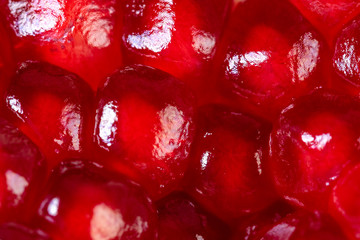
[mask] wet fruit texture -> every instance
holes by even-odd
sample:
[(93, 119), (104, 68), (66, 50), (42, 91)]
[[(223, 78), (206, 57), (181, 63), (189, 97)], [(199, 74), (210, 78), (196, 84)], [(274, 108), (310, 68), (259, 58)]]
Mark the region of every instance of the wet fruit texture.
[(122, 64), (120, 32), (121, 24), (119, 9), (115, 0), (102, 1), (98, 0), (88, 1), (84, 0), (74, 1), (50, 0), (22, 0), (18, 1), (6, 0), (0, 0), (0, 10), (12, 37), (16, 55), (18, 61), (31, 60), (39, 60), (46, 61), (71, 71), (81, 76), (96, 90), (98, 83), (107, 75), (111, 73)]
[(323, 60), (325, 56), (325, 47), (321, 37), (297, 10), (296, 8), (286, 1), (278, 0), (253, 0), (239, 3), (226, 29), (222, 40), (220, 49), (216, 57), (217, 67), (219, 73), (218, 84), (226, 96), (232, 97), (232, 101), (238, 104), (246, 102), (261, 106), (261, 111), (265, 111), (269, 116), (278, 112), (289, 103), (291, 98), (298, 96), (326, 81), (321, 74)]
[(16, 120), (16, 125), (31, 139), (37, 144), (46, 156), (50, 167), (54, 167), (58, 162), (67, 157), (78, 157), (88, 150), (91, 139), (93, 108), (93, 94), (90, 88), (84, 81), (74, 74), (62, 69), (47, 63), (35, 62), (26, 62), (21, 65), (13, 79), (5, 96), (6, 106), (13, 114)]
[(187, 82), (202, 93), (206, 92), (208, 78), (200, 78), (208, 75), (210, 68), (209, 64), (213, 58), (224, 26), (227, 14), (229, 13), (231, 1), (227, 0), (149, 0), (145, 1), (123, 0), (124, 26), (122, 38), (124, 46), (125, 60), (128, 63), (140, 63), (161, 69)]
[(248, 240), (306, 240), (342, 240), (346, 239), (342, 232), (340, 228), (333, 219), (326, 215), (319, 212), (307, 212), (299, 211), (284, 218), (272, 226), (264, 229), (255, 237)]
[(132, 239), (151, 240), (156, 238), (156, 216), (150, 199), (145, 195), (143, 190), (136, 184), (124, 178), (120, 175), (115, 175), (106, 171), (101, 167), (88, 161), (75, 160), (71, 161), (63, 162), (54, 172), (49, 182), (48, 189), (43, 197), (38, 211), (39, 219), (35, 221), (55, 240), (72, 239), (84, 240), (103, 239), (107, 239), (111, 240), (118, 239)]
[(21, 225), (14, 223), (7, 223), (0, 226), (0, 239), (5, 240), (51, 240), (46, 234), (39, 230), (37, 230), (31, 229)]
[(359, 61), (360, 57), (360, 36), (359, 38), (360, 30), (359, 31), (360, 23), (360, 16), (351, 21), (345, 28), (341, 30), (336, 39), (334, 54), (332, 60), (333, 67), (336, 73), (341, 84), (346, 85), (347, 90), (350, 94), (359, 96), (360, 90), (360, 65)]
[(0, 0), (0, 154), (0, 240), (167, 240), (360, 240), (360, 98), (360, 0), (7, 0)]
[(330, 201), (330, 209), (332, 214), (335, 218), (340, 224), (348, 235), (349, 239), (360, 239), (360, 206), (359, 202), (360, 190), (359, 186), (360, 174), (360, 165), (356, 165), (356, 166), (345, 173), (343, 175), (339, 180), (333, 189)]
[(258, 212), (248, 217), (242, 218), (239, 221), (234, 232), (231, 237), (231, 240), (248, 240), (252, 239), (256, 236), (262, 231), (270, 226), (278, 223), (282, 218), (295, 211), (292, 207), (286, 203), (282, 201), (278, 201), (271, 205), (266, 209), (260, 212)]
[(162, 71), (140, 65), (136, 65), (121, 70), (109, 77), (98, 93), (98, 101), (95, 131), (95, 140), (99, 147), (116, 155), (114, 164), (127, 164), (137, 171), (145, 178), (144, 185), (148, 186), (149, 191), (155, 196), (163, 194), (174, 189), (183, 176), (188, 164), (187, 156), (192, 142), (194, 129), (193, 117), (194, 113), (194, 99), (192, 95), (181, 81)]
[(159, 226), (159, 240), (195, 240), (199, 239), (208, 240), (227, 239), (230, 231), (227, 226), (215, 217), (205, 211), (195, 202), (185, 194), (181, 193), (173, 193), (160, 201), (158, 204)]
[(358, 121), (360, 117), (360, 104), (357, 99), (354, 99), (348, 96), (338, 95), (321, 91), (297, 99), (297, 100), (283, 111), (271, 134), (270, 149), (270, 163), (271, 171), (277, 190), (285, 199), (298, 206), (303, 206), (307, 208), (314, 208), (327, 209), (328, 194), (337, 178), (345, 167), (359, 161), (359, 143), (360, 131)]
[(187, 176), (189, 183), (188, 189), (195, 198), (204, 206), (223, 219), (231, 221), (245, 214), (251, 213), (262, 209), (271, 204), (274, 199), (274, 191), (271, 185), (270, 178), (264, 166), (267, 160), (268, 150), (267, 146), (271, 127), (268, 123), (241, 113), (232, 111), (222, 106), (211, 105), (202, 108), (199, 112), (199, 118), (197, 122), (198, 129), (191, 156), (191, 163)]
[(4, 119), (0, 118), (0, 222), (8, 220), (23, 220), (27, 218), (33, 203), (34, 198), (36, 197), (42, 187), (42, 183), (45, 177), (44, 166), (44, 158), (34, 143), (32, 142), (15, 127)]
[(359, 13), (360, 13), (360, 2), (356, 0), (319, 0), (315, 1), (311, 0), (290, 0), (304, 15), (310, 22), (316, 26), (327, 39), (330, 42), (332, 42), (334, 36), (341, 28), (341, 27)]

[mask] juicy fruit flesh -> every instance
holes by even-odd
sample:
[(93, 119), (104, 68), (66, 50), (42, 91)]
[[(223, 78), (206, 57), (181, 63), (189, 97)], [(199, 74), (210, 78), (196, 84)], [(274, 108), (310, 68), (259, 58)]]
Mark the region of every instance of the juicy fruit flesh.
[(225, 20), (224, 13), (227, 13), (230, 1), (227, 0), (223, 1), (213, 0), (209, 1), (199, 0), (194, 1), (186, 0), (177, 2), (166, 0), (156, 0), (146, 1), (143, 5), (135, 4), (134, 0), (124, 0), (125, 10), (124, 21), (129, 23), (124, 25), (123, 39), (126, 54), (129, 58), (166, 71), (181, 79), (185, 76), (190, 74), (200, 75), (209, 61), (214, 56), (216, 44), (219, 39), (221, 28)]
[(359, 87), (359, 60), (359, 49), (360, 45), (358, 35), (358, 30), (360, 25), (359, 18), (354, 20), (341, 31), (339, 36), (337, 39), (335, 47), (335, 52), (332, 60), (334, 68), (338, 75), (345, 80), (357, 88)]
[(306, 212), (296, 212), (291, 214), (290, 214), (263, 232), (261, 232), (253, 239), (273, 239), (296, 240), (300, 240), (304, 239), (313, 240), (327, 240), (325, 239), (334, 240), (340, 240), (345, 238), (339, 227), (336, 224), (330, 217), (319, 212), (310, 213)]
[(74, 161), (69, 161), (61, 166), (53, 172), (50, 182), (49, 188), (43, 198), (38, 211), (40, 224), (55, 239), (73, 238), (80, 239), (98, 239), (102, 237), (106, 239), (126, 239), (130, 237), (133, 239), (153, 239), (155, 236), (154, 221), (154, 212), (151, 202), (138, 185), (119, 176), (113, 177), (113, 173), (105, 173), (96, 165), (88, 162)]
[(350, 97), (334, 95), (327, 93), (317, 92), (315, 93), (298, 99), (289, 107), (282, 112), (278, 122), (275, 126), (272, 133), (270, 146), (271, 156), (270, 166), (276, 187), (281, 194), (295, 203), (306, 207), (315, 208), (327, 208), (327, 204), (323, 202), (332, 186), (332, 185), (346, 166), (358, 161), (358, 147), (359, 131), (357, 127), (357, 120), (360, 115), (360, 106), (356, 102), (352, 102)]
[[(237, 103), (246, 102), (261, 106), (262, 110), (268, 110), (270, 114), (277, 113), (291, 102), (291, 97), (302, 95), (317, 86), (322, 86), (321, 71), (322, 65), (325, 60), (326, 55), (324, 51), (326, 47), (321, 37), (316, 31), (298, 11), (295, 7), (285, 1), (271, 0), (272, 1), (251, 0), (238, 5), (225, 29), (224, 36), (217, 54), (221, 61), (217, 67), (218, 76), (217, 85), (223, 90), (224, 94), (232, 96), (232, 101)], [(267, 11), (270, 7), (274, 11)]]
[(285, 217), (294, 211), (294, 210), (291, 206), (282, 201), (278, 201), (270, 206), (265, 210), (255, 214), (248, 218), (237, 223), (236, 229), (232, 235), (231, 240), (245, 239), (247, 240), (252, 239), (259, 234), (259, 232), (268, 226), (275, 224)]
[(355, 0), (319, 0), (315, 1), (309, 0), (291, 0), (292, 3), (299, 8), (299, 9), (324, 35), (330, 43), (334, 41), (334, 35), (341, 29), (344, 24), (355, 16), (360, 12), (360, 3)]
[(0, 0), (0, 93), (5, 93), (1, 106), (1, 115), (10, 122), (0, 120), (0, 231), (0, 238), (11, 239), (63, 239), (95, 240), (128, 239), (288, 239), (359, 239), (358, 179), (360, 102), (359, 97), (358, 28), (360, 5), (356, 0), (266, 0), (234, 0), (231, 7), (231, 0), (128, 0), (120, 1)]
[(236, 112), (232, 112), (219, 106), (207, 106), (200, 110), (198, 118), (198, 129), (197, 136), (190, 159), (191, 163), (188, 175), (189, 181), (189, 190), (198, 201), (222, 218), (228, 221), (233, 220), (244, 214), (252, 213), (264, 208), (272, 202), (273, 198), (273, 191), (267, 183), (270, 180), (264, 167), (267, 159), (267, 143), (266, 134), (269, 130), (267, 123)]
[(91, 131), (90, 120), (87, 116), (92, 115), (92, 106), (93, 96), (90, 87), (81, 79), (75, 75), (60, 68), (47, 64), (43, 64), (35, 62), (27, 62), (21, 66), (16, 77), (11, 83), (5, 96), (6, 106), (14, 115), (17, 120), (17, 126), (31, 138), (34, 142), (38, 144), (50, 162), (49, 166), (52, 168), (62, 159), (66, 157), (79, 157), (83, 152), (88, 151), (89, 131)]
[[(58, 0), (44, 1), (34, 1), (23, 0), (19, 1), (2, 1), (1, 4), (2, 19), (5, 17), (10, 24), (12, 38), (16, 55), (18, 61), (29, 60), (27, 59), (47, 61), (66, 69), (79, 75), (87, 81), (95, 91), (100, 80), (112, 72), (122, 64), (120, 45), (120, 37), (115, 28), (119, 28), (120, 23), (116, 13), (120, 11), (115, 0), (105, 1), (62, 1)], [(101, 68), (100, 72), (97, 68)]]
[[(28, 204), (32, 203), (38, 192), (37, 187), (41, 187), (46, 174), (44, 171), (45, 162), (42, 155), (34, 143), (33, 143), (14, 126), (1, 118), (0, 123), (1, 128), (0, 135), (0, 155), (1, 159), (0, 164), (0, 206), (1, 220), (22, 220), (26, 218), (30, 209)], [(21, 217), (17, 216), (20, 212), (23, 213)]]
[(359, 177), (359, 164), (354, 167), (349, 169), (348, 174), (342, 176), (333, 189), (330, 200), (330, 210), (332, 214), (339, 222), (343, 227), (344, 230), (348, 235), (351, 239), (359, 239), (358, 231), (360, 223), (360, 207), (357, 200), (360, 196), (360, 190), (358, 185)]
[(188, 153), (193, 137), (194, 122), (193, 124), (194, 103), (192, 94), (186, 91), (186, 87), (175, 78), (158, 70), (140, 65), (136, 65), (118, 72), (108, 78), (103, 87), (98, 93), (98, 107), (95, 128), (95, 138), (99, 147), (110, 153), (114, 153), (118, 161), (132, 166), (145, 177), (147, 183), (152, 185), (149, 190), (154, 197), (158, 197), (168, 192), (169, 186), (176, 185), (183, 176), (188, 164)]

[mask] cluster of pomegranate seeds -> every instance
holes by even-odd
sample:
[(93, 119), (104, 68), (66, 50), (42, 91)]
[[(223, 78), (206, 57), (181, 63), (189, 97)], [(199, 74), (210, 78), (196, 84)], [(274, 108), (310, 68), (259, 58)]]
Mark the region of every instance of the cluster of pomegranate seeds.
[(114, 0), (100, 1), (88, 1), (84, 0), (76, 1), (50, 0), (22, 0), (18, 1), (6, 0), (0, 0), (0, 7), (1, 20), (6, 21), (6, 27), (10, 29), (8, 34), (12, 40), (16, 61), (23, 61), (28, 59), (45, 61), (51, 63), (75, 73), (84, 78), (95, 91), (98, 83), (122, 64), (121, 49), (120, 45), (121, 41), (121, 34), (117, 31), (121, 26), (122, 20), (118, 1)]
[(167, 240), (360, 240), (360, 4), (358, 0), (93, 0), (0, 0), (0, 198), (0, 240), (19, 240)]
[(123, 22), (122, 37), (124, 52), (124, 60), (126, 64), (133, 63), (140, 63), (152, 66), (172, 74), (188, 84), (197, 91), (199, 98), (206, 97), (209, 90), (207, 86), (211, 73), (211, 64), (215, 54), (231, 5), (231, 0), (183, 0), (179, 1), (167, 0), (148, 0), (144, 1), (130, 0), (122, 0), (123, 10)]
[(333, 38), (344, 25), (358, 14), (360, 13), (360, 2), (355, 0), (315, 0), (317, 1), (309, 0), (290, 0), (304, 15), (328, 40), (331, 44)]

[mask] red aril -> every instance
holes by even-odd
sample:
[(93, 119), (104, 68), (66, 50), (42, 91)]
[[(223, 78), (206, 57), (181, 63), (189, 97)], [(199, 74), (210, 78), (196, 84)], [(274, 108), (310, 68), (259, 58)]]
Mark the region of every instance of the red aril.
[(357, 0), (299, 0), (290, 0), (314, 26), (316, 26), (327, 39), (331, 43), (332, 43), (334, 36), (341, 28), (345, 24), (357, 14), (360, 13), (360, 2)]
[(360, 16), (359, 16), (353, 20), (341, 30), (336, 39), (336, 41), (333, 58), (332, 59), (332, 64), (337, 76), (334, 80), (336, 81), (347, 90), (347, 93), (359, 96), (360, 94), (360, 65), (359, 61), (360, 57), (360, 36), (359, 38), (360, 30)]
[(360, 193), (359, 183), (360, 179), (360, 166), (359, 164), (354, 167), (350, 169), (341, 176), (333, 189), (332, 194), (330, 200), (330, 210), (332, 214), (342, 227), (347, 234), (350, 239), (360, 239), (360, 205), (359, 201)]
[[(44, 229), (54, 240), (175, 239), (238, 239), (245, 240), (274, 239), (279, 240), (346, 239), (332, 219), (322, 213), (306, 211), (330, 210), (352, 240), (357, 239), (357, 178), (352, 167), (360, 162), (360, 99), (338, 93), (360, 96), (358, 40), (360, 21), (360, 4), (353, 0), (75, 0), (0, 0), (0, 95), (4, 89), (3, 114), (11, 123), (0, 121), (0, 238), (24, 239), (45, 238), (40, 234)], [(311, 92), (318, 88), (332, 88), (337, 94), (324, 91)], [(16, 62), (23, 63), (15, 73)], [(45, 174), (53, 173), (48, 183)], [(156, 210), (151, 200), (158, 201)], [(48, 173), (43, 166), (47, 159)], [(93, 92), (98, 88), (96, 102)]]
[(325, 214), (318, 212), (308, 212), (300, 210), (284, 218), (272, 226), (264, 229), (255, 237), (248, 240), (306, 240), (342, 240), (346, 239), (342, 232), (340, 228), (334, 220)]
[(211, 71), (211, 61), (215, 53), (224, 24), (230, 9), (231, 0), (149, 0), (145, 1), (129, 0), (122, 1), (124, 16), (124, 28), (122, 37), (124, 48), (124, 60), (127, 63), (139, 63), (151, 66), (160, 69), (173, 75), (188, 83), (200, 94), (207, 94), (208, 78)]
[(98, 101), (95, 131), (95, 141), (100, 148), (115, 156), (111, 163), (120, 171), (123, 164), (127, 165), (141, 174), (142, 182), (155, 198), (175, 189), (181, 180), (188, 165), (188, 153), (193, 137), (194, 126), (193, 119), (195, 102), (193, 96), (181, 81), (160, 70), (140, 65), (136, 65), (131, 67), (127, 67), (110, 76), (98, 93)]
[(5, 97), (6, 106), (12, 113), (16, 120), (16, 125), (31, 139), (37, 144), (46, 156), (50, 167), (54, 167), (58, 162), (65, 158), (72, 157), (78, 157), (86, 154), (90, 155), (89, 151), (91, 142), (93, 125), (94, 105), (93, 94), (88, 84), (74, 74), (62, 69), (47, 63), (37, 62), (26, 62), (21, 65), (16, 74), (13, 78)]
[(43, 195), (40, 206), (38, 210), (38, 218), (33, 220), (55, 240), (71, 239), (84, 240), (102, 239), (117, 240), (131, 239), (152, 240), (157, 236), (156, 223), (156, 216), (151, 201), (139, 186), (120, 175), (116, 175), (105, 170), (100, 166), (88, 161), (74, 160), (61, 163), (59, 167), (54, 171), (44, 195)]
[(266, 166), (268, 154), (268, 143), (271, 126), (269, 123), (263, 121), (218, 105), (211, 105), (201, 108), (198, 113), (198, 118), (197, 125), (198, 129), (190, 157), (191, 163), (187, 173), (188, 187), (188, 191), (195, 197), (198, 202), (224, 220), (231, 221), (243, 215), (255, 212), (264, 209), (274, 201), (274, 191)]
[(325, 44), (320, 35), (302, 16), (295, 7), (286, 1), (280, 0), (251, 0), (239, 3), (226, 28), (216, 58), (216, 72), (218, 72), (218, 86), (223, 92), (236, 105), (244, 103), (260, 106), (259, 111), (271, 116), (276, 115), (284, 107), (289, 104), (291, 99), (326, 83), (327, 79), (321, 75), (324, 61), (327, 56)]
[(46, 172), (44, 158), (34, 143), (29, 139), (14, 126), (2, 118), (0, 120), (0, 221), (9, 220), (26, 220), (34, 209), (32, 205), (34, 200), (37, 196), (43, 186), (43, 181), (45, 180)]
[(293, 208), (285, 202), (281, 201), (277, 201), (277, 202), (271, 205), (266, 209), (262, 211), (246, 217), (239, 220), (235, 230), (232, 235), (231, 240), (248, 240), (252, 239), (260, 233), (263, 229), (278, 223), (283, 218), (294, 211), (294, 208)]
[(270, 142), (270, 165), (272, 176), (278, 191), (283, 197), (295, 205), (313, 209), (322, 209), (327, 210), (329, 194), (334, 183), (345, 167), (360, 160), (359, 156), (360, 146), (359, 148), (360, 128), (358, 122), (360, 115), (360, 104), (357, 99), (342, 95), (338, 95), (323, 91), (319, 91), (312, 94), (299, 98), (286, 108), (283, 111), (273, 129)]
[(2, 16), (6, 21), (7, 27), (11, 29), (17, 61), (32, 60), (46, 61), (80, 75), (86, 81), (87, 81), (95, 91), (99, 82), (106, 76), (111, 73), (122, 64), (120, 32), (121, 26), (121, 15), (118, 3), (114, 0), (102, 1), (98, 0), (90, 1), (83, 0), (75, 1), (51, 0), (21, 0), (17, 1), (9, 0), (2, 0), (0, 4)]

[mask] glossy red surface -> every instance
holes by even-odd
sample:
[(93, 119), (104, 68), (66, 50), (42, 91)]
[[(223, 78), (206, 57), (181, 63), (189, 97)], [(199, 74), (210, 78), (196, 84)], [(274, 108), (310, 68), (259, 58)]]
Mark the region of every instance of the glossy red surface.
[(45, 178), (45, 163), (42, 155), (34, 143), (32, 142), (14, 126), (7, 121), (1, 118), (0, 121), (0, 221), (15, 220), (24, 220), (29, 217), (34, 198), (36, 197), (43, 185), (42, 183)]
[(279, 201), (269, 206), (267, 209), (260, 212), (254, 214), (248, 217), (242, 218), (239, 220), (231, 237), (231, 240), (249, 240), (255, 238), (263, 229), (278, 223), (286, 216), (295, 211), (293, 207), (282, 201)]
[(68, 157), (78, 157), (85, 153), (89, 148), (93, 126), (92, 116), (94, 115), (93, 109), (94, 99), (93, 94), (90, 88), (84, 81), (74, 74), (54, 66), (47, 63), (33, 62), (26, 62), (21, 65), (17, 73), (13, 79), (5, 97), (6, 107), (12, 112), (16, 119), (16, 125), (31, 139), (39, 146), (46, 156), (50, 167), (54, 167), (61, 160)]
[(360, 12), (360, 2), (357, 0), (294, 0), (290, 0), (304, 15), (315, 27), (317, 27), (330, 43), (333, 41), (334, 36), (341, 28), (345, 24), (353, 18), (357, 14)]
[[(0, 120), (0, 239), (48, 239), (47, 234), (54, 240), (162, 240), (166, 239), (219, 240), (359, 240), (358, 202), (357, 173), (360, 168), (360, 90), (359, 51), (360, 0), (62, 0), (0, 0), (0, 97), (0, 116), (8, 120)], [(334, 219), (346, 233), (345, 238)], [(331, 217), (318, 211), (332, 213)]]
[(120, 70), (108, 78), (104, 85), (98, 92), (98, 101), (95, 131), (95, 141), (101, 149), (116, 155), (114, 165), (125, 163), (140, 173), (144, 184), (153, 196), (157, 197), (173, 190), (181, 179), (188, 164), (187, 156), (192, 142), (194, 129), (193, 117), (194, 113), (194, 99), (192, 95), (181, 81), (162, 71), (139, 65)]
[(268, 154), (268, 150), (267, 146), (271, 127), (268, 123), (241, 113), (232, 111), (221, 106), (206, 106), (201, 109), (198, 114), (199, 117), (197, 123), (198, 129), (192, 150), (191, 159), (191, 164), (187, 173), (188, 185), (188, 191), (204, 206), (223, 219), (231, 221), (245, 214), (251, 213), (263, 209), (272, 203), (274, 199), (274, 190), (271, 184), (270, 177), (265, 166)]
[(228, 239), (230, 230), (227, 226), (215, 217), (205, 211), (195, 202), (185, 194), (181, 193), (174, 193), (158, 202), (159, 230), (159, 240), (196, 240), (200, 239), (207, 240)]
[(115, 0), (102, 1), (98, 0), (91, 1), (81, 0), (70, 1), (56, 0), (21, 0), (17, 1), (7, 0), (0, 0), (0, 11), (12, 36), (16, 56), (18, 61), (31, 60), (37, 60), (46, 61), (71, 71), (79, 75), (83, 78), (96, 90), (99, 82), (106, 76), (111, 73), (122, 64), (120, 32), (121, 26), (121, 15), (118, 4)]
[(209, 81), (208, 76), (211, 69), (210, 63), (214, 56), (224, 24), (230, 9), (231, 0), (150, 0), (146, 1), (126, 0), (123, 1), (124, 23), (124, 29), (122, 34), (122, 38), (124, 46), (124, 61), (127, 63), (139, 63), (155, 67), (172, 74), (186, 82), (201, 94), (205, 94)]
[(358, 120), (360, 117), (360, 104), (357, 100), (347, 96), (333, 94), (321, 91), (297, 99), (297, 100), (283, 111), (271, 134), (270, 147), (270, 163), (271, 171), (277, 190), (285, 199), (298, 206), (315, 209), (327, 209), (328, 194), (336, 180), (346, 166), (355, 162), (359, 161), (359, 143), (360, 131)]
[(306, 212), (300, 211), (293, 214), (289, 215), (274, 225), (267, 229), (263, 229), (263, 232), (258, 234), (256, 237), (249, 239), (252, 240), (318, 240), (342, 240), (346, 239), (338, 225), (328, 216), (319, 212)]
[(348, 24), (345, 28), (341, 30), (337, 37), (332, 62), (333, 67), (341, 82), (347, 85), (348, 91), (351, 94), (360, 96), (360, 64), (359, 60), (360, 56), (360, 17), (357, 17)]
[(106, 239), (111, 240), (137, 239), (146, 240), (151, 240), (156, 239), (157, 232), (156, 227), (156, 218), (154, 209), (150, 200), (139, 186), (120, 175), (116, 175), (108, 172), (101, 167), (88, 161), (83, 161), (78, 160), (74, 161), (63, 162), (54, 172), (49, 182), (48, 188), (42, 199), (38, 212), (39, 218), (36, 222), (55, 240), (71, 239), (84, 240)]
[(0, 226), (0, 239), (5, 240), (51, 240), (46, 234), (39, 230), (35, 230), (19, 224), (13, 223), (7, 223)]
[(356, 166), (345, 173), (343, 175), (339, 180), (333, 189), (330, 201), (330, 209), (331, 213), (334, 217), (340, 224), (348, 235), (349, 239), (360, 239), (360, 204), (359, 200), (360, 192), (359, 184), (360, 178), (360, 165), (356, 165)]
[(260, 111), (264, 111), (269, 115), (275, 115), (290, 102), (291, 98), (301, 95), (314, 88), (328, 82), (322, 75), (323, 60), (326, 56), (326, 47), (320, 35), (302, 16), (295, 7), (286, 1), (280, 0), (252, 0), (240, 2), (233, 14), (222, 38), (221, 46), (216, 57), (218, 77), (218, 87), (222, 89), (225, 96), (230, 97), (234, 104), (246, 103), (260, 106)]

